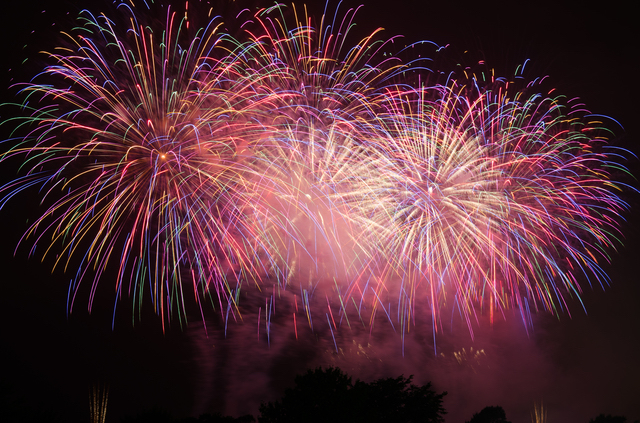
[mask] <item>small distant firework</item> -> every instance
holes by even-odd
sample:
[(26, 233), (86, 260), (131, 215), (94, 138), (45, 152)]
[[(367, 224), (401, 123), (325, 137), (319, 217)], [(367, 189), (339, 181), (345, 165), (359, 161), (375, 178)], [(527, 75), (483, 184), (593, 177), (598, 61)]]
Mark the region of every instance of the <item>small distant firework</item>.
[(471, 346), (468, 350), (464, 348), (458, 351), (454, 351), (450, 357), (441, 352), (438, 356), (439, 359), (447, 360), (449, 363), (453, 363), (463, 368), (469, 369), (475, 373), (482, 367), (487, 368), (487, 364), (483, 364), (486, 354), (484, 349), (475, 349)]
[(326, 303), (325, 319), (332, 333), (351, 315), (369, 325), (382, 313), (403, 335), (418, 318), (425, 318), (437, 332), (444, 306), (456, 308), (470, 328), (478, 311), (503, 314), (506, 309), (518, 309), (526, 323), (532, 311), (566, 312), (568, 297), (579, 297), (583, 280), (605, 283), (606, 276), (599, 265), (619, 240), (619, 216), (627, 207), (617, 193), (625, 187), (611, 176), (626, 170), (617, 162), (622, 153), (607, 143), (602, 122), (560, 96), (553, 97), (536, 82), (525, 84), (495, 77), (479, 80), (468, 73), (431, 86), (426, 69), (380, 52), (390, 46), (377, 29), (353, 45), (349, 43), (356, 10), (315, 19), (295, 6), (278, 5), (228, 18), (245, 19), (236, 35), (227, 34), (222, 18), (211, 15), (202, 29), (191, 23), (185, 10), (163, 8), (164, 20), (147, 19), (147, 11), (119, 3), (120, 16), (79, 14), (80, 27), (66, 35), (63, 45), (47, 55), (51, 64), (31, 82), (20, 85), (22, 115), (3, 124), (17, 123), (13, 143), (0, 159), (19, 158), (26, 173), (1, 187), (3, 205), (16, 194), (38, 186), (44, 209), (20, 242), (31, 242), (33, 254), (55, 257), (55, 266), (75, 273), (70, 290), (70, 310), (85, 280), (90, 280), (89, 310), (100, 280), (115, 271), (115, 295), (131, 297), (139, 305), (148, 294), (164, 326), (176, 316), (183, 322), (192, 304), (204, 318), (207, 302), (226, 320), (240, 316), (242, 293), (254, 289), (262, 293), (267, 330), (276, 298), (292, 290), (294, 328), (299, 304), (313, 329), (310, 297)]
[(544, 407), (543, 403), (541, 401), (539, 405), (537, 402), (534, 406), (534, 410), (532, 413), (532, 423), (546, 423), (547, 421), (547, 411)]
[(90, 419), (91, 423), (104, 423), (106, 418), (108, 398), (109, 389), (107, 385), (95, 384), (91, 387), (90, 394)]

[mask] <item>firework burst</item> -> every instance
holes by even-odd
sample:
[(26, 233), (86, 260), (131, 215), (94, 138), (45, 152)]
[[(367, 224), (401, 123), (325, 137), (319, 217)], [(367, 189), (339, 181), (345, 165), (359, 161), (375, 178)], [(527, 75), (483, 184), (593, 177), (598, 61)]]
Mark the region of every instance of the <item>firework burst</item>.
[(617, 168), (602, 136), (601, 122), (560, 98), (541, 96), (534, 83), (519, 91), (504, 81), (495, 81), (482, 88), (473, 80), (470, 87), (457, 81), (450, 86), (395, 93), (390, 97), (388, 112), (379, 114), (369, 133), (370, 152), (376, 156), (363, 179), (366, 190), (348, 201), (362, 208), (352, 218), (374, 247), (373, 255), (378, 254), (376, 296), (391, 291), (398, 302), (398, 315), (403, 327), (417, 309), (429, 306), (434, 326), (437, 330), (441, 306), (451, 299), (471, 326), (476, 309), (487, 307), (490, 314), (510, 308), (519, 309), (526, 322), (530, 310), (567, 311), (566, 297), (580, 295), (580, 281), (593, 278), (601, 284), (607, 279), (598, 263), (608, 259), (607, 252), (619, 235), (616, 221), (626, 205), (615, 193), (608, 175)]
[[(54, 82), (28, 84), (21, 89), (28, 102), (22, 107), (29, 115), (24, 119), (30, 130), (24, 141), (5, 156), (23, 155), (31, 171), (11, 186), (17, 191), (33, 185), (43, 185), (46, 198), (55, 197), (48, 210), (31, 226), (24, 238), (36, 237), (34, 244), (50, 242), (44, 256), (59, 248), (55, 266), (78, 266), (71, 297), (71, 309), (81, 281), (93, 273), (91, 305), (96, 286), (109, 262), (118, 261), (116, 294), (126, 291), (141, 301), (147, 286), (158, 314), (165, 318), (184, 311), (184, 295), (190, 284), (197, 296), (212, 290), (229, 301), (234, 288), (227, 284), (229, 274), (257, 275), (257, 254), (264, 261), (259, 244), (246, 245), (247, 236), (242, 217), (251, 206), (243, 197), (249, 183), (245, 167), (247, 138), (254, 132), (248, 129), (246, 82), (236, 71), (235, 58), (220, 46), (224, 41), (215, 22), (191, 35), (183, 18), (169, 8), (163, 28), (156, 32), (139, 21), (130, 8), (120, 5), (129, 16), (129, 26), (122, 32), (108, 17), (81, 13), (81, 29), (67, 36), (69, 46), (48, 55), (57, 64), (47, 67), (40, 77)], [(48, 105), (33, 109), (29, 104)]]
[(266, 296), (265, 311), (274, 297), (296, 284), (310, 323), (309, 297), (326, 296), (328, 322), (333, 331), (350, 312), (371, 324), (380, 311), (405, 334), (420, 313), (426, 315), (437, 332), (444, 306), (454, 306), (471, 327), (477, 312), (487, 309), (492, 316), (514, 307), (527, 322), (531, 311), (544, 310), (559, 313), (568, 310), (566, 299), (580, 294), (582, 280), (607, 281), (600, 265), (618, 238), (619, 214), (627, 207), (615, 192), (624, 185), (611, 181), (617, 152), (608, 146), (600, 122), (580, 108), (534, 83), (525, 85), (494, 78), (486, 82), (469, 75), (428, 86), (429, 74), (415, 63), (380, 54), (391, 44), (376, 30), (349, 47), (356, 9), (315, 21), (305, 10), (281, 5), (242, 14), (249, 16), (235, 39), (225, 32), (221, 19), (210, 15), (203, 29), (190, 25), (186, 10), (166, 8), (164, 21), (148, 20), (123, 3), (118, 6), (127, 25), (117, 25), (105, 15), (80, 14), (80, 28), (64, 36), (67, 42), (48, 56), (52, 63), (31, 83), (20, 85), (25, 99), (17, 126), (21, 139), (1, 158), (20, 157), (27, 174), (3, 186), (3, 202), (32, 186), (40, 187), (45, 211), (24, 234), (33, 244), (32, 254), (55, 255), (55, 266), (76, 272), (70, 290), (70, 309), (84, 280), (90, 279), (89, 309), (100, 280), (110, 271), (116, 272), (115, 296), (129, 296), (139, 305), (147, 293), (164, 324), (177, 315), (182, 323), (192, 301), (204, 318), (204, 302), (210, 302), (225, 319), (239, 315), (240, 292), (251, 285)]

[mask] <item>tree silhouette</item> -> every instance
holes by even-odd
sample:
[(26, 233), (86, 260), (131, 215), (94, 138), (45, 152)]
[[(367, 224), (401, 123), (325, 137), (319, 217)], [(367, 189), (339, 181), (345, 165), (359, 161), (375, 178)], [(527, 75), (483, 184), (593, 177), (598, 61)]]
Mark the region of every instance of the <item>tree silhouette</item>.
[(295, 377), (295, 387), (287, 390), (282, 400), (261, 405), (258, 421), (262, 423), (289, 423), (306, 422), (310, 423), (341, 422), (355, 422), (379, 423), (391, 421), (401, 423), (443, 423), (446, 412), (442, 406), (442, 400), (446, 393), (438, 394), (432, 390), (430, 382), (422, 387), (411, 384), (412, 376), (406, 379), (402, 376), (395, 378), (379, 379), (371, 383), (366, 383), (358, 380), (353, 384), (350, 377), (337, 368), (309, 370), (305, 375)]
[(503, 408), (499, 406), (489, 406), (482, 409), (479, 413), (475, 413), (472, 417), (471, 420), (465, 423), (511, 423), (506, 420), (506, 414)]
[(121, 418), (120, 422), (123, 423), (174, 423), (174, 419), (170, 412), (156, 407), (152, 409), (143, 411), (135, 415), (128, 415)]
[(153, 408), (153, 409), (141, 412), (136, 415), (122, 417), (119, 423), (251, 423), (255, 422), (255, 417), (249, 414), (235, 418), (231, 416), (225, 416), (218, 412), (214, 413), (207, 413), (203, 414), (198, 417), (188, 417), (180, 419), (174, 418), (168, 411), (158, 408)]
[(199, 416), (198, 418), (192, 417), (180, 420), (179, 423), (251, 423), (255, 422), (255, 418), (251, 415), (246, 415), (236, 418), (229, 416), (224, 416), (219, 412), (217, 413), (206, 413)]
[[(627, 419), (623, 416), (616, 416), (600, 414), (601, 415), (599, 415), (593, 419), (591, 419), (589, 423), (626, 423)], [(635, 423), (638, 423), (637, 419)]]

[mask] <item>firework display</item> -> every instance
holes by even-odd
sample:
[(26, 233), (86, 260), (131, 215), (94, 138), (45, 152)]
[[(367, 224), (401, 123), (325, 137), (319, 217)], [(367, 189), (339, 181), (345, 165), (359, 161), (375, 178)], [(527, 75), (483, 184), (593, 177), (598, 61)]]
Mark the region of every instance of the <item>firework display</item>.
[[(627, 207), (618, 194), (624, 185), (611, 177), (626, 171), (618, 162), (620, 151), (608, 143), (602, 123), (579, 106), (523, 78), (478, 78), (468, 73), (430, 84), (428, 72), (416, 64), (385, 53), (391, 44), (377, 30), (355, 42), (351, 40), (356, 10), (313, 18), (303, 6), (279, 5), (222, 18), (209, 11), (205, 25), (195, 26), (189, 18), (189, 4), (163, 7), (163, 20), (147, 19), (148, 9), (120, 2), (117, 17), (81, 12), (76, 27), (48, 57), (49, 65), (31, 82), (17, 85), (22, 99), (20, 116), (2, 123), (14, 127), (14, 138), (8, 140), (0, 161), (20, 160), (23, 173), (0, 188), (2, 206), (19, 193), (38, 187), (43, 211), (22, 237), (34, 255), (54, 257), (54, 267), (74, 274), (69, 291), (70, 309), (88, 283), (90, 308), (98, 287), (113, 279), (116, 303), (127, 297), (139, 309), (147, 295), (164, 325), (176, 317), (183, 322), (193, 305), (203, 317), (213, 308), (225, 321), (240, 315), (245, 292), (260, 292), (264, 299), (257, 315), (269, 320), (276, 299), (292, 292), (296, 311), (312, 324), (311, 298), (326, 303), (326, 321), (332, 332), (353, 316), (368, 325), (380, 314), (406, 332), (414, 320), (426, 317), (437, 330), (444, 306), (455, 309), (470, 326), (478, 311), (518, 310), (526, 322), (531, 311), (565, 312), (567, 298), (581, 295), (581, 283), (607, 282), (600, 264), (619, 240), (619, 215)], [(225, 19), (239, 23), (237, 32), (226, 30)]]

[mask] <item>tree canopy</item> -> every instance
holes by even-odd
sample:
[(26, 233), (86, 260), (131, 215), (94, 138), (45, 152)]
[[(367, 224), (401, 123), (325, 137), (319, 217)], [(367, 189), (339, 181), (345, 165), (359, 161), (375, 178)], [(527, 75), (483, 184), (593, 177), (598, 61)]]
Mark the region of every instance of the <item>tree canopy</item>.
[(342, 422), (355, 422), (379, 423), (391, 421), (401, 423), (443, 423), (446, 412), (442, 405), (443, 398), (447, 392), (439, 394), (433, 390), (430, 383), (422, 386), (412, 384), (412, 376), (381, 379), (368, 383), (358, 380), (354, 384), (350, 377), (337, 368), (326, 369), (318, 368), (296, 378), (294, 387), (286, 391), (283, 400), (261, 404), (258, 422), (263, 423), (295, 423), (304, 421), (309, 423)]
[[(595, 418), (590, 420), (589, 423), (626, 423), (627, 419), (625, 416), (616, 416), (600, 414), (596, 417)], [(634, 423), (638, 423), (637, 419)]]
[(512, 423), (506, 420), (506, 414), (504, 410), (501, 406), (489, 406), (482, 409), (479, 413), (475, 413), (472, 417), (471, 420), (465, 423)]

